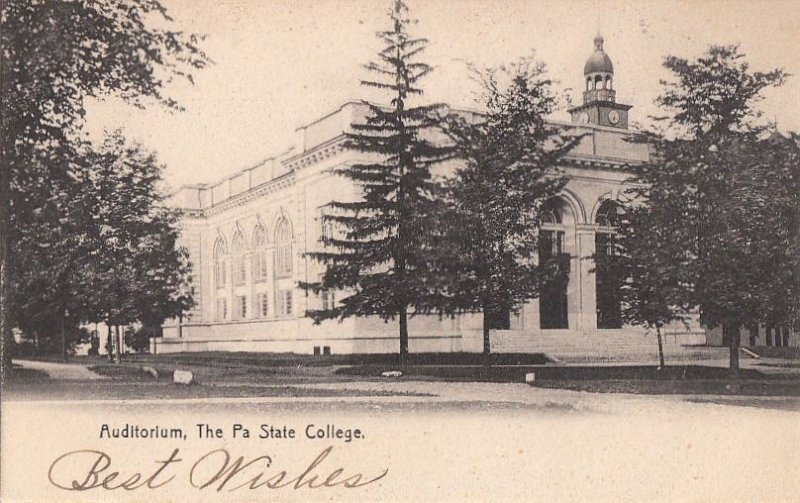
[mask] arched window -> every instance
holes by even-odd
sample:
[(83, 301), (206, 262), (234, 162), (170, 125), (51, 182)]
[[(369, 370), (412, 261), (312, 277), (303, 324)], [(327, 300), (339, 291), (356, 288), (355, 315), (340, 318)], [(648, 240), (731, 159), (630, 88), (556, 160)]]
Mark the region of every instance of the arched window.
[(612, 79), (610, 76), (606, 76), (605, 81), (605, 88), (611, 90), (612, 88)]
[(237, 232), (233, 240), (232, 247), (232, 251), (234, 255), (234, 264), (233, 273), (234, 283), (238, 285), (246, 283), (247, 277), (246, 256), (245, 258), (246, 248), (241, 232)]
[(218, 238), (215, 244), (213, 252), (214, 268), (214, 281), (217, 288), (224, 288), (226, 285), (226, 278), (225, 257), (227, 254), (227, 248), (223, 239)]
[(602, 76), (598, 75), (595, 78), (595, 89), (602, 89), (603, 87), (603, 83)]
[(260, 225), (258, 225), (253, 234), (253, 247), (254, 251), (253, 274), (255, 281), (263, 281), (267, 279), (268, 267), (268, 253), (266, 248), (267, 242), (267, 237), (265, 229)]
[(292, 240), (292, 232), (291, 225), (287, 218), (283, 217), (278, 222), (275, 232), (276, 256), (276, 276), (283, 277), (291, 276), (293, 267)]
[(541, 211), (538, 247), (539, 264), (552, 274), (548, 281), (543, 285), (539, 298), (540, 314), (540, 328), (545, 329), (568, 329), (568, 313), (567, 290), (569, 279), (569, 255), (565, 253), (564, 246), (566, 231), (564, 224), (564, 213), (568, 210), (566, 202), (560, 198), (554, 198), (544, 204)]
[(563, 211), (562, 207), (564, 203), (558, 199), (551, 199), (542, 206), (540, 213), (540, 220), (542, 227), (539, 233), (539, 253), (541, 258), (543, 253), (548, 257), (557, 255), (563, 253), (563, 240), (565, 233), (562, 227), (562, 223), (563, 219), (562, 215)]
[(620, 207), (615, 201), (605, 200), (597, 211), (595, 222), (598, 226), (595, 236), (595, 261), (597, 326), (601, 329), (617, 329), (622, 327), (621, 312), (620, 277), (618, 269), (618, 262), (615, 238), (615, 229), (619, 224)]
[(591, 77), (587, 77), (586, 84), (586, 89), (587, 91), (592, 89), (592, 81)]
[(600, 205), (595, 218), (595, 223), (603, 227), (616, 227), (619, 223), (620, 208), (618, 204), (611, 200), (606, 200)]

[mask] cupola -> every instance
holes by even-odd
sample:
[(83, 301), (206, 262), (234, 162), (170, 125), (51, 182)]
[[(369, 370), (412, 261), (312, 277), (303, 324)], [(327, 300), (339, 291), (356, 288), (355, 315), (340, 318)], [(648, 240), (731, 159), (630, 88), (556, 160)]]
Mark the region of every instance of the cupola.
[(587, 60), (584, 66), (584, 79), (583, 104), (570, 110), (574, 122), (584, 124), (592, 124), (620, 128), (627, 128), (627, 112), (631, 107), (627, 105), (617, 104), (615, 100), (614, 73), (613, 63), (604, 50), (604, 38), (599, 33), (594, 39), (594, 51)]

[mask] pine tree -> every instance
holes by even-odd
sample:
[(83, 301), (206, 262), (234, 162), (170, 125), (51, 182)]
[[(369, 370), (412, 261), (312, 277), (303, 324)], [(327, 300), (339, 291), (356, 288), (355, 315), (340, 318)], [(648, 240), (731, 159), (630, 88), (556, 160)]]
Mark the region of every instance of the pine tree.
[(448, 181), (447, 190), (450, 209), (443, 220), (443, 249), (441, 255), (442, 277), (447, 279), (447, 295), (443, 310), (447, 312), (483, 312), (483, 353), (490, 354), (490, 329), (508, 322), (509, 313), (517, 311), (524, 302), (538, 296), (542, 288), (560, 272), (559, 256), (539, 265), (534, 258), (538, 251), (540, 214), (544, 204), (562, 188), (566, 181), (559, 166), (565, 155), (581, 140), (579, 135), (569, 133), (561, 126), (548, 123), (545, 118), (556, 109), (559, 100), (552, 90), (553, 82), (547, 78), (545, 65), (531, 56), (509, 66), (482, 70), (472, 67), (473, 75), (483, 89), (478, 102), (486, 112), (479, 114), (451, 114), (444, 129), (455, 146), (456, 156), (464, 163)]
[(447, 155), (448, 149), (430, 141), (430, 132), (437, 126), (439, 105), (413, 106), (412, 98), (423, 94), (418, 82), (433, 69), (417, 59), (428, 43), (426, 39), (412, 37), (408, 30), (413, 23), (404, 0), (395, 0), (390, 15), (392, 29), (377, 33), (384, 45), (376, 60), (365, 66), (376, 78), (362, 81), (362, 85), (386, 92), (390, 105), (383, 106), (365, 102), (371, 112), (366, 120), (352, 125), (352, 132), (347, 133), (346, 148), (365, 154), (364, 160), (337, 170), (337, 174), (347, 177), (363, 189), (362, 198), (354, 202), (330, 202), (322, 219), (333, 224), (337, 234), (322, 238), (328, 251), (308, 254), (327, 266), (320, 283), (300, 285), (315, 292), (333, 289), (346, 291), (348, 295), (333, 309), (308, 312), (318, 322), (326, 318), (377, 315), (386, 320), (399, 318), (400, 359), (405, 362), (409, 350), (408, 314), (430, 312), (436, 289), (427, 276), (428, 252), (433, 227), (432, 220), (437, 212), (437, 185), (431, 174), (431, 167)]

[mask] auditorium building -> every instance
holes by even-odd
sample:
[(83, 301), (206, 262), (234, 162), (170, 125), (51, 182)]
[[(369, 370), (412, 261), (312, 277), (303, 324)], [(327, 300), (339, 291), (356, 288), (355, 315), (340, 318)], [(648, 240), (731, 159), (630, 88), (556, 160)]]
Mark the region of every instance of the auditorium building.
[[(357, 317), (314, 324), (305, 311), (334, 305), (343, 293), (332, 291), (316, 295), (300, 289), (298, 283), (318, 280), (324, 267), (304, 254), (321, 249), (320, 236), (333, 230), (322, 225), (321, 208), (330, 201), (358, 197), (358, 188), (331, 170), (356, 161), (362, 154), (343, 148), (344, 134), (354, 123), (363, 122), (369, 111), (363, 103), (351, 102), (296, 130), (296, 145), (278, 157), (268, 159), (215, 183), (184, 186), (171, 197), (171, 204), (182, 211), (182, 244), (188, 249), (193, 267), (193, 291), (196, 305), (180, 319), (169, 322), (157, 344), (156, 352), (199, 351), (247, 351), (313, 353), (397, 353), (399, 345), (397, 321), (386, 323), (377, 317)], [(562, 168), (570, 180), (558, 198), (550, 203), (540, 230), (547, 235), (548, 252), (569, 256), (569, 279), (558, 288), (550, 289), (498, 324), (491, 337), (493, 352), (537, 352), (563, 359), (632, 357), (651, 358), (657, 351), (655, 335), (640, 328), (620, 326), (618, 301), (591, 257), (604, 249), (612, 232), (617, 199), (625, 189), (630, 167), (647, 159), (647, 146), (627, 141), (632, 135), (628, 120), (631, 106), (617, 102), (613, 66), (599, 34), (584, 68), (582, 104), (570, 110), (572, 121), (562, 125), (586, 135), (566, 159)], [(430, 315), (409, 318), (410, 352), (451, 351), (482, 351), (482, 315), (478, 313), (446, 318)], [(668, 354), (707, 343), (704, 330), (678, 325), (667, 331), (664, 344)]]

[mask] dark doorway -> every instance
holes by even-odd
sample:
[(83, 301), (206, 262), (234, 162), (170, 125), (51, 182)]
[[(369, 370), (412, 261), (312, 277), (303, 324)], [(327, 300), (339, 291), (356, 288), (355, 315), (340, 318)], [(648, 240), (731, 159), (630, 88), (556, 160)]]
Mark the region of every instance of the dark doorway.
[(596, 298), (597, 326), (601, 329), (618, 329), (622, 327), (621, 306), (619, 276), (617, 270), (616, 255), (613, 248), (613, 233), (599, 232), (595, 234), (596, 255), (595, 267), (596, 283)]
[(568, 309), (567, 290), (569, 279), (569, 256), (563, 252), (564, 231), (542, 230), (539, 237), (539, 263), (553, 273), (552, 277), (544, 285), (539, 299), (540, 315), (540, 329), (568, 329)]

